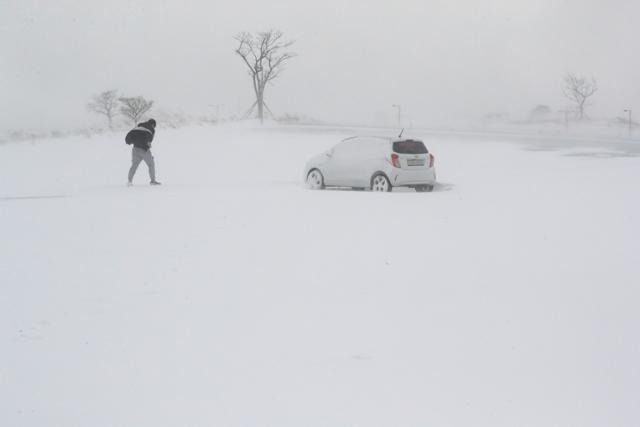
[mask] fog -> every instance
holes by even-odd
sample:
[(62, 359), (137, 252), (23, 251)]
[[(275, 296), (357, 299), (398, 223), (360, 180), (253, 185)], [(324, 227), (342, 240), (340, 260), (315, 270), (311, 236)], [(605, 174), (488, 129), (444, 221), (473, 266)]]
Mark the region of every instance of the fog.
[(402, 105), (407, 122), (428, 126), (472, 123), (488, 113), (507, 113), (514, 118), (524, 117), (537, 104), (548, 104), (554, 112), (571, 104), (562, 96), (562, 77), (569, 72), (596, 78), (600, 87), (588, 112), (592, 118), (621, 117), (623, 108), (640, 108), (640, 59), (633, 46), (639, 35), (640, 3), (627, 1), (559, 0), (418, 1), (332, 0), (308, 2), (296, 0), (231, 2), (202, 0), (110, 0), (0, 0), (0, 47), (2, 62), (0, 69), (0, 129), (36, 129), (81, 127), (100, 122), (100, 118), (89, 114), (84, 107), (92, 94), (114, 88), (124, 95), (142, 95), (156, 101), (157, 109), (187, 113), (241, 115), (253, 102), (250, 80), (240, 59), (234, 53), (234, 35), (242, 31), (253, 32), (273, 28), (282, 30), (298, 56), (290, 61), (284, 74), (267, 89), (266, 100), (275, 114), (296, 113), (326, 121), (371, 124), (394, 117), (393, 103)]

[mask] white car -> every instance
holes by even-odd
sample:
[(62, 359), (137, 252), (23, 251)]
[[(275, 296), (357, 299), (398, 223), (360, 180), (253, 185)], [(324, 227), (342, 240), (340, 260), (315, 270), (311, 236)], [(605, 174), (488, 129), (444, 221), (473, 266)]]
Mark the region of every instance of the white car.
[(322, 189), (326, 187), (351, 187), (355, 189), (370, 189), (374, 191), (390, 191), (397, 186), (410, 187), (420, 192), (433, 190), (436, 180), (434, 158), (421, 140), (383, 137), (369, 137), (359, 136), (345, 139), (332, 149), (309, 160), (305, 168), (304, 175), (308, 186), (313, 189)]

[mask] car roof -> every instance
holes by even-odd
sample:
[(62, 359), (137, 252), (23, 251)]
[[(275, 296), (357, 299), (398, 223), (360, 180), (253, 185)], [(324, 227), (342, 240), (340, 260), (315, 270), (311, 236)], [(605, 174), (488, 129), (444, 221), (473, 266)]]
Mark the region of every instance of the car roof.
[(340, 142), (343, 142), (360, 139), (374, 139), (379, 140), (382, 142), (387, 142), (392, 143), (397, 142), (414, 141), (418, 141), (423, 142), (419, 139), (415, 138), (402, 138), (385, 136), (369, 135), (362, 135), (358, 136), (352, 136), (344, 139)]

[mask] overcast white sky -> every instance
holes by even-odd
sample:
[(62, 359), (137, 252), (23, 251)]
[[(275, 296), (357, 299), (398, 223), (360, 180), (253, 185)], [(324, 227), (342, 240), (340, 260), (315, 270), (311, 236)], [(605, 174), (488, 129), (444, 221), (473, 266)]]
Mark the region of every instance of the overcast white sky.
[(80, 126), (94, 120), (84, 109), (90, 95), (113, 87), (125, 95), (145, 95), (166, 109), (195, 113), (213, 111), (215, 104), (237, 114), (252, 104), (251, 83), (239, 58), (234, 53), (236, 32), (277, 28), (296, 41), (294, 49), (299, 56), (290, 62), (287, 70), (265, 95), (275, 113), (296, 112), (327, 120), (372, 122), (377, 113), (393, 114), (391, 104), (400, 103), (415, 123), (436, 125), (478, 118), (489, 112), (509, 112), (514, 116), (525, 113), (539, 103), (558, 109), (566, 105), (561, 93), (562, 77), (568, 72), (597, 77), (601, 89), (594, 98), (592, 116), (609, 117), (621, 115), (624, 108), (635, 107), (640, 114), (640, 57), (636, 45), (640, 40), (640, 1), (606, 0), (435, 0), (351, 0), (269, 0), (218, 1), (206, 0), (0, 0), (0, 128), (60, 128)]

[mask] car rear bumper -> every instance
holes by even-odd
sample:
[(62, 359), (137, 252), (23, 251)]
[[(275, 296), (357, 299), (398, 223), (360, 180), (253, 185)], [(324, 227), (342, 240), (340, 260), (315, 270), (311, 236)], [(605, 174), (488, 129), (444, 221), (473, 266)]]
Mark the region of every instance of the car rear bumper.
[(389, 176), (392, 186), (398, 186), (421, 185), (428, 184), (433, 185), (436, 181), (435, 168), (428, 168), (416, 170), (410, 170), (394, 169)]

